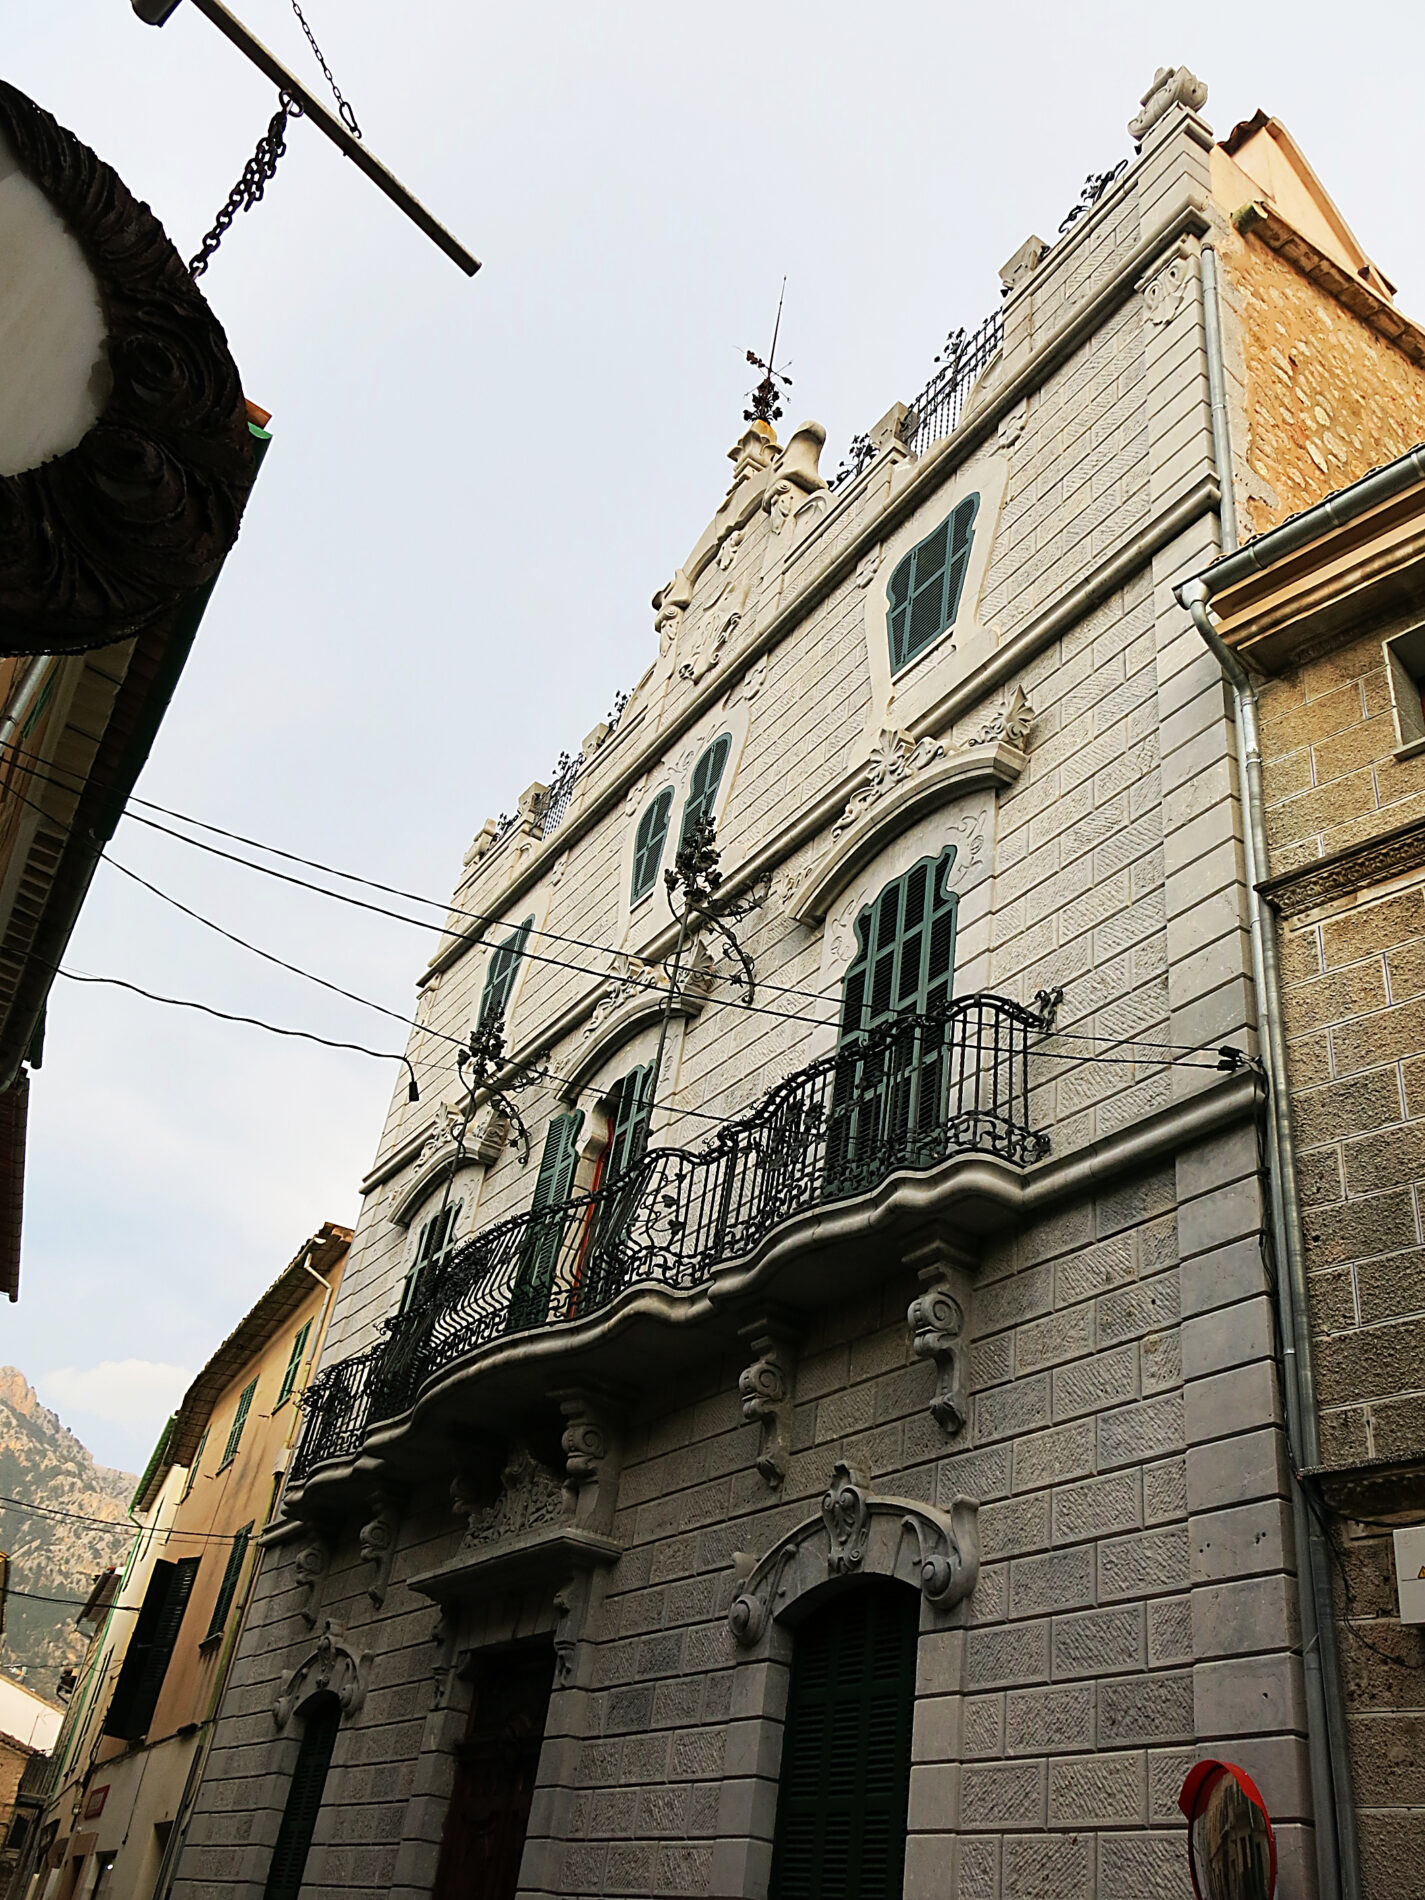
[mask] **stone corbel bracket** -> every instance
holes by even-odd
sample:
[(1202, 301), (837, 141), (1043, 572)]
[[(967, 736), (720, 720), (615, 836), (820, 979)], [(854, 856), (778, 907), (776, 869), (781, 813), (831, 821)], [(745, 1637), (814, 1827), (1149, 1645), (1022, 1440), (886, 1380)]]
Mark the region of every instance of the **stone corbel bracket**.
[(331, 1543), (324, 1527), (307, 1526), (307, 1536), (294, 1560), (294, 1584), (303, 1590), (304, 1594), (298, 1606), (298, 1612), (309, 1630), (316, 1627), (322, 1591), (332, 1558)]
[(740, 1329), (754, 1355), (752, 1362), (739, 1377), (739, 1393), (744, 1420), (760, 1425), (760, 1441), (755, 1467), (769, 1488), (780, 1489), (787, 1475), (792, 1444), (796, 1334), (786, 1328), (764, 1320)]
[(277, 1728), (283, 1728), (296, 1712), (317, 1695), (328, 1692), (335, 1695), (344, 1715), (351, 1715), (359, 1709), (365, 1697), (365, 1657), (348, 1646), (344, 1629), (338, 1621), (328, 1618), (313, 1649), (290, 1675), (272, 1707)]
[(384, 1479), (378, 1479), (370, 1491), (372, 1514), (357, 1533), (361, 1560), (372, 1567), (372, 1574), (365, 1593), (378, 1610), (386, 1597), (404, 1502), (404, 1495)]
[(872, 1575), (896, 1578), (919, 1589), (926, 1604), (943, 1615), (964, 1602), (976, 1587), (980, 1558), (976, 1502), (956, 1497), (948, 1514), (920, 1502), (872, 1493), (845, 1463), (837, 1464), (818, 1515), (804, 1520), (759, 1560), (735, 1556), (740, 1586), (728, 1613), (728, 1626), (739, 1647), (750, 1650), (761, 1644), (773, 1621), (799, 1598), (839, 1576)]
[(917, 1268), (924, 1291), (910, 1303), (907, 1313), (911, 1350), (916, 1357), (933, 1363), (936, 1369), (936, 1389), (928, 1409), (948, 1437), (958, 1435), (968, 1422), (969, 1406), (967, 1391), (968, 1319), (971, 1298), (970, 1263), (954, 1246), (937, 1239), (910, 1256), (907, 1262)]
[(789, 908), (789, 916), (812, 927), (824, 921), (832, 905), (866, 865), (917, 818), (973, 791), (1006, 788), (1018, 781), (1027, 760), (1023, 747), (1003, 741), (948, 753), (933, 740), (915, 741), (909, 734), (886, 734), (862, 788), (854, 793), (828, 847), (801, 882)]
[(617, 1424), (617, 1415), (607, 1393), (585, 1389), (575, 1389), (553, 1393), (567, 1422), (560, 1442), (567, 1463), (563, 1490), (566, 1519), (579, 1530), (604, 1535), (611, 1533), (616, 1509), (622, 1458), (621, 1434)]

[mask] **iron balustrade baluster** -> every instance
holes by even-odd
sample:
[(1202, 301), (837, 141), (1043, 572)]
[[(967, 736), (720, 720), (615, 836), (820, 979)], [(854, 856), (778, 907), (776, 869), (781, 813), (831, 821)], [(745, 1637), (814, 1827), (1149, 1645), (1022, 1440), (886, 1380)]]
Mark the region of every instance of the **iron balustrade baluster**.
[(777, 1083), (752, 1110), (725, 1125), (703, 1149), (648, 1148), (618, 1177), (552, 1207), (516, 1215), (461, 1242), (430, 1274), (407, 1309), (387, 1320), (382, 1342), (317, 1374), (303, 1401), (305, 1423), (293, 1464), (293, 1482), (301, 1482), (319, 1465), (356, 1454), (371, 1424), (404, 1415), (435, 1377), (495, 1339), (524, 1337), (585, 1319), (611, 1306), (632, 1286), (652, 1283), (685, 1292), (705, 1283), (719, 1264), (750, 1255), (778, 1226), (801, 1212), (868, 1192), (898, 1170), (926, 1170), (956, 1153), (988, 1152), (1021, 1167), (1046, 1154), (1049, 1141), (1028, 1122), (1031, 1037), (1049, 1030), (1049, 1018), (999, 996), (976, 994), (889, 1019)]

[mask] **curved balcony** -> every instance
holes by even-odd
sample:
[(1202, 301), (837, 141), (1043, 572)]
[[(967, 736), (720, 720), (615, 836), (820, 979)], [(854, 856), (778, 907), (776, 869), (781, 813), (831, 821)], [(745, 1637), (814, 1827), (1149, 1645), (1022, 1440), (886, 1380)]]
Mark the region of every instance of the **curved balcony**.
[(514, 1216), (469, 1238), (428, 1278), (375, 1347), (322, 1370), (304, 1398), (306, 1417), (291, 1480), (300, 1484), (317, 1466), (359, 1454), (369, 1430), (410, 1410), (430, 1382), (492, 1341), (576, 1327), (642, 1284), (684, 1295), (706, 1285), (718, 1268), (751, 1255), (780, 1226), (801, 1214), (866, 1195), (895, 1173), (927, 1171), (958, 1154), (989, 1154), (1020, 1169), (1045, 1155), (1049, 1144), (1029, 1123), (1028, 1060), (1031, 1037), (1048, 1031), (1051, 1019), (1004, 998), (980, 993), (952, 1000), (932, 1013), (898, 1016), (780, 1081), (749, 1113), (727, 1123), (699, 1150), (650, 1148), (619, 1177), (559, 1205)]

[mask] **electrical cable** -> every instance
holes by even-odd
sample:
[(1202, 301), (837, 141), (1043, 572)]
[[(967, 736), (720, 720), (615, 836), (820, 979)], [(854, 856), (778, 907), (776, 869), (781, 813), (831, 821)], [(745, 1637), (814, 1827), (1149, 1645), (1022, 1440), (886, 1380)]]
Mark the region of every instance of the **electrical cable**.
[[(344, 870), (227, 829), (149, 800), (130, 795), (128, 803), (142, 805), (147, 809), (161, 812), (166, 816), (264, 852), (344, 880), (358, 883), (368, 888), (442, 911), (446, 916), (455, 915), (486, 926), (497, 925), (507, 920), (495, 914), (467, 910), (450, 901), (433, 899)], [(367, 904), (344, 893), (330, 890), (306, 880), (292, 877), (228, 852), (222, 851), (164, 825), (159, 825), (126, 808), (123, 814), (193, 848), (209, 852), (260, 874), (270, 876), (338, 902), (347, 903), (419, 929), (436, 931), (441, 935), (447, 934), (445, 925), (411, 917), (382, 906)], [(1056, 1030), (1055, 1035), (1076, 1040), (1085, 1040), (1121, 1047), (1148, 1048), (1188, 1055), (1200, 1053), (1205, 1045), (1183, 1045), (1083, 1031)], [(571, 947), (617, 958), (626, 957), (629, 953), (617, 947), (545, 929), (532, 927), (528, 935)], [(778, 984), (768, 979), (759, 979), (759, 987), (773, 994), (803, 997), (814, 1002), (824, 1003), (829, 1000), (822, 992), (809, 989), (804, 986)], [(526, 949), (524, 954), (531, 960), (542, 962), (580, 974), (606, 981), (610, 973), (590, 970), (586, 966), (548, 957)], [(37, 760), (38, 756), (11, 742), (0, 746), (0, 757), (6, 750)], [(735, 973), (708, 972), (714, 981), (737, 982)], [(283, 962), (270, 953), (245, 944), (250, 949), (274, 962)], [(182, 909), (182, 905), (153, 886), (148, 884), (149, 889)], [(51, 777), (48, 781), (73, 794), (74, 789)], [(809, 1016), (788, 1014), (787, 1020), (812, 1021)], [(344, 995), (352, 995), (318, 978), (312, 978)], [(221, 933), (222, 927), (201, 916), (200, 920)], [(23, 798), (23, 794), (14, 793), (21, 800), (42, 813), (42, 808)], [(71, 830), (48, 814), (43, 814), (59, 828)], [(33, 776), (45, 777), (49, 775), (31, 766)], [(394, 1012), (386, 1011), (398, 1020), (411, 1021)], [(112, 857), (103, 852), (107, 860), (123, 870)], [(826, 1019), (821, 1026), (830, 1026), (835, 1019)], [(128, 872), (136, 881), (145, 882), (134, 873)], [(311, 976), (310, 972), (300, 971), (296, 973)], [(384, 1005), (370, 1005), (384, 1010)], [(233, 941), (243, 943), (241, 939), (233, 937)]]
[(160, 1538), (164, 1541), (179, 1537), (191, 1540), (213, 1542), (232, 1545), (232, 1534), (213, 1531), (186, 1530), (173, 1527), (145, 1526), (128, 1519), (121, 1520), (101, 1518), (84, 1513), (7, 1496), (0, 1496), (0, 1509), (13, 1509), (45, 1518), (72, 1521), (92, 1528), (116, 1531), (135, 1538), (146, 1536)]

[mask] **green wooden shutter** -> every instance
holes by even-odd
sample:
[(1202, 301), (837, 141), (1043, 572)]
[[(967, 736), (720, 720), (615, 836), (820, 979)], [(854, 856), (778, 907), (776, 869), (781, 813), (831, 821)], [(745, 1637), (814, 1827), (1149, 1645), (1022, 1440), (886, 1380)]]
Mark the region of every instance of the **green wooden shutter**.
[(290, 1396), (299, 1374), (302, 1360), (313, 1322), (309, 1318), (296, 1334), (285, 1370), (277, 1402), (279, 1408)]
[(430, 1276), (442, 1266), (453, 1249), (455, 1224), (464, 1202), (456, 1202), (448, 1205), (427, 1220), (420, 1230), (414, 1259), (407, 1274), (399, 1310), (404, 1313), (418, 1298), (429, 1283)]
[(965, 579), (979, 501), (978, 493), (962, 499), (951, 514), (897, 564), (888, 588), (888, 628), (892, 672), (898, 671), (954, 624)]
[(308, 1712), (264, 1891), (264, 1900), (298, 1900), (307, 1860), (323, 1795), (340, 1722), (341, 1706), (334, 1695), (323, 1695)]
[(664, 850), (669, 825), (673, 792), (671, 788), (664, 788), (644, 812), (635, 835), (634, 864), (631, 888), (631, 902), (637, 903), (653, 889)]
[(515, 1332), (545, 1323), (554, 1273), (564, 1237), (565, 1220), (559, 1211), (570, 1196), (578, 1161), (578, 1139), (585, 1118), (581, 1110), (554, 1117), (548, 1127), (531, 1206), (531, 1219), (522, 1248), (511, 1300), (507, 1330)]
[(680, 831), (680, 847), (687, 842), (697, 824), (703, 819), (712, 817), (721, 778), (730, 752), (731, 736), (724, 733), (705, 750), (694, 767)]
[(603, 1175), (603, 1183), (608, 1184), (615, 1180), (637, 1161), (645, 1147), (652, 1102), (653, 1063), (630, 1071), (619, 1084), (613, 1115), (613, 1122)]
[(506, 939), (494, 947), (489, 964), (478, 1019), (480, 1024), (490, 1021), (502, 1021), (506, 1014), (515, 979), (533, 924), (533, 916), (522, 921)]
[(197, 1557), (173, 1562), (157, 1560), (103, 1727), (105, 1732), (132, 1742), (147, 1734), (198, 1568)]
[(219, 1469), (225, 1469), (236, 1456), (255, 1391), (257, 1381), (255, 1377), (243, 1390), (239, 1397), (232, 1425)]
[(890, 1580), (866, 1579), (849, 1588), (800, 1626), (796, 1633), (783, 1747), (776, 1831), (770, 1889), (771, 1900), (900, 1900), (904, 1870), (919, 1605), (918, 1593)]
[(193, 1488), (206, 1446), (210, 1427), (205, 1427), (200, 1439), (186, 1478), (180, 1501), (187, 1498)]
[(826, 1191), (830, 1198), (860, 1191), (895, 1165), (923, 1165), (934, 1156), (935, 1136), (943, 1111), (946, 1033), (932, 1025), (916, 1024), (888, 1038), (879, 1038), (870, 1054), (861, 1054), (865, 1034), (898, 1017), (920, 1017), (944, 1005), (952, 994), (957, 898), (944, 887), (956, 850), (950, 846), (937, 861), (926, 857), (886, 887), (855, 921), (857, 950), (844, 978), (839, 1045), (848, 1055), (835, 1076), (827, 1152)]
[(208, 1641), (220, 1635), (224, 1629), (240, 1577), (254, 1526), (251, 1522), (234, 1536), (227, 1562), (204, 1641)]

